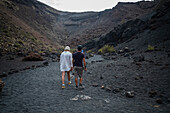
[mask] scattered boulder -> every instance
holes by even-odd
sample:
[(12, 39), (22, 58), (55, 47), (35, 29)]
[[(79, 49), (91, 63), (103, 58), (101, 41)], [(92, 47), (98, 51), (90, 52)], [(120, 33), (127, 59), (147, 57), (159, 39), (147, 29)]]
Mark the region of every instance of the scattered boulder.
[(4, 88), (4, 83), (0, 78), (0, 91), (1, 93), (3, 86)]
[(39, 54), (35, 53), (31, 52), (33, 53), (29, 53), (29, 55), (25, 57), (24, 57), (23, 61), (43, 61), (43, 59)]
[(131, 98), (133, 98), (135, 95), (134, 91), (128, 91), (124, 94), (126, 94), (126, 97)]
[(163, 104), (162, 99), (158, 98), (157, 100), (156, 98), (156, 102), (159, 104), (162, 104), (162, 102)]

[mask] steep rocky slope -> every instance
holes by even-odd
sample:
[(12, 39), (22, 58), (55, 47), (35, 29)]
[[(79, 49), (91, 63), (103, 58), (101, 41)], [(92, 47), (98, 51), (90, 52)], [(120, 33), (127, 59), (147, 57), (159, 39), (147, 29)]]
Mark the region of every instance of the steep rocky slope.
[(152, 12), (139, 18), (128, 21), (125, 23), (117, 26), (113, 28), (110, 32), (105, 35), (99, 37), (84, 45), (87, 49), (87, 50), (92, 49), (98, 49), (102, 47), (107, 44), (115, 46), (123, 45), (127, 45), (133, 48), (140, 49), (145, 48), (150, 44), (161, 49), (162, 48), (166, 49), (170, 49), (169, 46), (170, 42), (169, 38), (170, 32), (170, 15), (169, 11), (170, 9), (168, 6), (170, 2), (167, 0), (163, 2), (162, 1), (158, 4)]
[(1, 20), (0, 18), (1, 26), (1, 41), (1, 53), (7, 53), (12, 52), (16, 53), (19, 51), (27, 52), (32, 51), (39, 51), (40, 53), (44, 51), (55, 51), (61, 49), (65, 44), (69, 45), (73, 47), (78, 44), (82, 44), (90, 40), (107, 33), (116, 25), (141, 16), (151, 11), (156, 4), (153, 2), (149, 2), (127, 3), (119, 3), (116, 7), (100, 12), (92, 12), (76, 13), (64, 12), (56, 10), (46, 5), (35, 0), (2, 0), (0, 3), (0, 14)]

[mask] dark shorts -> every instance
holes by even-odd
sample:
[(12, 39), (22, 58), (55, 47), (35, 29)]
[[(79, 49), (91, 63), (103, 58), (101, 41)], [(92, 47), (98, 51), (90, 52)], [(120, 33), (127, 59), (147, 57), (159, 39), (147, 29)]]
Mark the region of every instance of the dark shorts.
[(74, 67), (74, 74), (76, 78), (79, 78), (77, 77), (82, 78), (83, 72), (83, 68), (81, 67)]

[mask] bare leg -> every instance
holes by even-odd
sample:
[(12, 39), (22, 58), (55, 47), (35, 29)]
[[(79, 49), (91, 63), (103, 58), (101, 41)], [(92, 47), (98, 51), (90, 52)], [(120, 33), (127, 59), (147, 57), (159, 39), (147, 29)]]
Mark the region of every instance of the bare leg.
[(68, 77), (68, 81), (70, 81), (70, 72), (71, 71), (67, 72)]
[(62, 84), (64, 84), (65, 72), (62, 72)]
[(78, 79), (76, 77), (75, 80), (76, 86), (78, 86)]
[(82, 82), (83, 78), (81, 76), (80, 80), (80, 84), (82, 84)]

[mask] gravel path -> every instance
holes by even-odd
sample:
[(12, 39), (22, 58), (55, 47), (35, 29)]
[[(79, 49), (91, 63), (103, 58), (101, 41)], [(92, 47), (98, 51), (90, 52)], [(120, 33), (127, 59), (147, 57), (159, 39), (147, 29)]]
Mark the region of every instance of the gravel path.
[[(148, 100), (137, 98), (138, 99), (132, 98), (127, 98), (119, 94), (114, 94), (114, 93), (103, 90), (99, 87), (93, 87), (91, 82), (90, 84), (89, 79), (87, 72), (84, 76), (85, 90), (76, 90), (75, 87), (74, 80), (72, 77), (72, 83), (69, 87), (66, 75), (65, 79), (66, 86), (65, 90), (61, 89), (61, 73), (59, 70), (59, 62), (54, 62), (56, 63), (51, 63), (46, 67), (37, 68), (33, 70), (29, 70), (14, 74), (2, 79), (5, 83), (5, 87), (0, 95), (0, 113), (62, 113), (119, 113), (140, 113), (140, 112), (144, 113), (148, 112), (149, 113), (157, 113), (161, 112), (161, 108), (152, 108), (150, 100)], [(94, 58), (100, 59), (100, 57), (96, 57)], [(87, 96), (86, 99), (82, 97)], [(90, 62), (91, 60), (87, 61)]]

